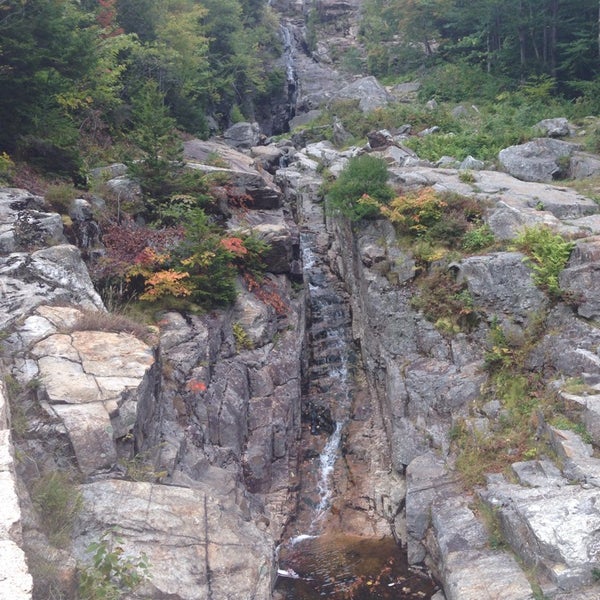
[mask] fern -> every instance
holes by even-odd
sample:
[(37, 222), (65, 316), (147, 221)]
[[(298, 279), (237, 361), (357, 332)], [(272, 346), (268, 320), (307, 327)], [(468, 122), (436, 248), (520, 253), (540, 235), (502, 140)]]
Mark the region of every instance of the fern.
[(523, 252), (528, 256), (524, 259), (532, 266), (534, 283), (547, 291), (550, 296), (557, 298), (561, 296), (559, 281), (560, 272), (564, 269), (574, 247), (574, 243), (566, 240), (559, 234), (555, 233), (549, 228), (545, 226), (526, 228), (515, 240), (515, 248)]

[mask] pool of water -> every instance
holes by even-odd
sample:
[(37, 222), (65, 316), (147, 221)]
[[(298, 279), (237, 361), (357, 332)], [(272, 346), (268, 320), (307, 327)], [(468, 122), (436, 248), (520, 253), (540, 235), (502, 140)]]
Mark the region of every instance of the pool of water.
[(326, 598), (334, 600), (429, 600), (438, 588), (436, 584), (424, 570), (408, 567), (405, 555), (392, 538), (374, 539), (343, 535), (324, 535), (313, 538), (306, 537), (293, 544), (289, 544), (280, 550), (280, 569), (297, 578), (279, 576), (277, 581), (275, 597), (287, 600), (310, 600)]

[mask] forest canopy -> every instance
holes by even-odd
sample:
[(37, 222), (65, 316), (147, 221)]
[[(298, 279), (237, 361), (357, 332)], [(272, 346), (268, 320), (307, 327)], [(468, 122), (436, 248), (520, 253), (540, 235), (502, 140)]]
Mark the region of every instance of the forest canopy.
[(388, 76), (409, 71), (423, 64), (423, 54), (429, 66), (444, 64), (460, 65), (473, 74), (473, 89), (477, 90), (482, 82), (477, 72), (493, 75), (501, 85), (511, 87), (535, 77), (539, 80), (550, 79), (558, 91), (573, 96), (589, 89), (590, 83), (596, 80), (600, 68), (599, 15), (599, 1), (592, 0), (366, 0), (360, 33), (368, 51), (368, 66), (373, 75)]
[[(160, 100), (158, 119), (169, 117), (177, 129), (203, 138), (240, 120), (268, 120), (278, 95), (283, 98), (285, 73), (272, 65), (282, 52), (277, 18), (266, 0), (0, 0), (0, 153), (41, 167), (45, 171), (76, 177), (96, 165), (116, 158), (115, 146), (135, 154), (132, 142), (141, 134), (133, 129), (144, 126), (135, 113), (153, 84)], [(495, 102), (503, 94), (525, 91), (525, 100), (543, 102), (560, 97), (580, 102), (584, 111), (600, 112), (600, 81), (599, 0), (364, 0), (361, 7), (358, 45), (350, 44), (339, 62), (356, 74), (370, 73), (391, 84), (408, 77), (421, 79), (421, 98), (452, 102), (469, 100)], [(318, 23), (318, 2), (308, 14), (307, 36)]]
[(272, 80), (278, 76), (269, 66), (280, 51), (276, 22), (264, 3), (253, 0), (207, 0), (201, 3), (189, 0), (0, 0), (0, 151), (28, 160), (50, 170), (59, 168), (71, 174), (83, 170), (82, 157), (92, 160), (116, 139), (125, 139), (132, 124), (131, 111), (139, 95), (145, 93), (149, 80), (155, 83), (177, 128), (205, 137), (209, 131), (208, 115), (219, 126), (226, 126), (239, 119), (253, 117), (254, 106), (259, 105)]

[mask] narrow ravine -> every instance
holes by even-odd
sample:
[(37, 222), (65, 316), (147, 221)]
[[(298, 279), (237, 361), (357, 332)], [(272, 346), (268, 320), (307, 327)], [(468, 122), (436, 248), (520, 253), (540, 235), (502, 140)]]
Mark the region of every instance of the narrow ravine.
[(379, 476), (389, 470), (389, 459), (379, 412), (370, 396), (353, 341), (350, 306), (343, 283), (335, 274), (329, 264), (331, 241), (322, 207), (314, 193), (299, 194), (297, 213), (300, 226), (305, 285), (307, 290), (307, 364), (304, 374), (302, 405), (303, 418), (297, 511), (286, 531), (279, 550), (280, 575), (274, 598), (288, 599), (337, 598), (430, 598), (436, 585), (421, 571), (408, 569), (405, 554), (392, 536), (388, 516), (377, 510), (375, 496)]

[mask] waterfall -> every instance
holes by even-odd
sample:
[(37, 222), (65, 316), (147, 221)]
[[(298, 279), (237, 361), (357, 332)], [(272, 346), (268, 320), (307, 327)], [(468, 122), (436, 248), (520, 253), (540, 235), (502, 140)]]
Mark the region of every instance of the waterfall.
[(286, 78), (287, 100), (287, 116), (288, 120), (294, 117), (296, 106), (298, 81), (294, 63), (294, 39), (289, 25), (283, 23), (279, 26), (283, 43), (283, 56)]
[(330, 436), (320, 456), (320, 477), (318, 485), (318, 489), (320, 497), (320, 501), (316, 511), (315, 522), (318, 522), (328, 508), (332, 493), (331, 478), (338, 455), (343, 424), (337, 421), (334, 433)]
[[(359, 467), (361, 447), (354, 436), (369, 422), (366, 417), (357, 418), (355, 409), (362, 407), (363, 415), (371, 410), (368, 394), (356, 360), (349, 298), (343, 283), (332, 269), (332, 239), (315, 189), (309, 186), (298, 195), (298, 217), (307, 301), (307, 359), (303, 369), (302, 414), (303, 418), (297, 507), (278, 552), (279, 566), (277, 588), (285, 600), (317, 600), (323, 597), (339, 600), (346, 598), (367, 598), (417, 600), (432, 597), (434, 585), (410, 573), (406, 558), (392, 537), (361, 537), (346, 519), (355, 508), (351, 506), (353, 486), (359, 485), (360, 467), (367, 473), (373, 463), (365, 462)], [(361, 444), (371, 444), (372, 429)]]

